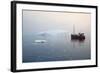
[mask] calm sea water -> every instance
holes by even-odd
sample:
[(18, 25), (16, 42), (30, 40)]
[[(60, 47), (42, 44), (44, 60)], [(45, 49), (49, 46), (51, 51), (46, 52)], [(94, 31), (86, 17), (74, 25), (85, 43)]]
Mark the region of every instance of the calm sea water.
[[(81, 60), (90, 59), (91, 56), (90, 53), (91, 55), (90, 50), (91, 52), (90, 47), (90, 42), (87, 37), (84, 41), (72, 41), (70, 37), (70, 34), (68, 34), (60, 33), (60, 34), (45, 36), (46, 37), (40, 36), (31, 35), (28, 39), (27, 37), (23, 37), (23, 62), (37, 62), (52, 61), (56, 61), (71, 60)], [(37, 39), (38, 41), (39, 39), (44, 40), (48, 41), (44, 43), (39, 43), (33, 42)]]

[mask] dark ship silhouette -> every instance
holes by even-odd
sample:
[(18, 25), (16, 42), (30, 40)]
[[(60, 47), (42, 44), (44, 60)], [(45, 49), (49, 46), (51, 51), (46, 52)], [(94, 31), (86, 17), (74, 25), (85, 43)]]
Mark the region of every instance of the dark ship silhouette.
[(81, 41), (85, 40), (85, 36), (84, 33), (81, 33), (75, 34), (75, 26), (73, 24), (73, 34), (71, 34), (71, 40), (77, 40)]
[(85, 38), (84, 33), (80, 33), (78, 34), (71, 34), (71, 39), (74, 40), (85, 40)]

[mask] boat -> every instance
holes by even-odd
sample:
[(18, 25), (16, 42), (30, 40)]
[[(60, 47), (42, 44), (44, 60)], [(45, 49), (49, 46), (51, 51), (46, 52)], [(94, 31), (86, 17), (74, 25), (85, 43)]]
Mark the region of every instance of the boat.
[(71, 34), (71, 39), (74, 40), (85, 40), (85, 36), (84, 33), (80, 33), (78, 34)]
[(75, 26), (73, 24), (73, 34), (71, 34), (71, 40), (85, 40), (85, 36), (84, 33), (80, 33), (76, 34), (75, 31)]

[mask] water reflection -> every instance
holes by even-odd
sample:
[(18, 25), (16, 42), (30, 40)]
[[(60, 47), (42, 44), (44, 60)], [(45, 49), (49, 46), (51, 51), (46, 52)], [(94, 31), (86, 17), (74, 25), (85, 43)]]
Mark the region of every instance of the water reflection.
[[(75, 40), (77, 39), (72, 40), (70, 36), (70, 34), (63, 32), (63, 33), (52, 34), (50, 36), (50, 33), (45, 35), (44, 34), (43, 32), (41, 36), (41, 34), (38, 34), (36, 37), (36, 34), (30, 36), (33, 36), (29, 38), (24, 37), (23, 40), (24, 38), (23, 42), (24, 40), (23, 45), (23, 61), (24, 63), (31, 62), (37, 62), (52, 61), (56, 61), (71, 60), (81, 60), (90, 59), (90, 40), (89, 42), (87, 38), (84, 40)], [(35, 38), (32, 38), (33, 37)], [(24, 41), (25, 40), (27, 41)]]
[(83, 45), (85, 40), (82, 40), (72, 39), (70, 40), (72, 44), (73, 49), (74, 48), (78, 48), (76, 47), (81, 46)]

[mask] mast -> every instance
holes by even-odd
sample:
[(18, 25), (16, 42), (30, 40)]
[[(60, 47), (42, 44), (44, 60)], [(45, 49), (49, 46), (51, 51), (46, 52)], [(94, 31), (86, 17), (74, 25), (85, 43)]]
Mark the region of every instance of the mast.
[(73, 23), (73, 34), (75, 34), (75, 25)]

